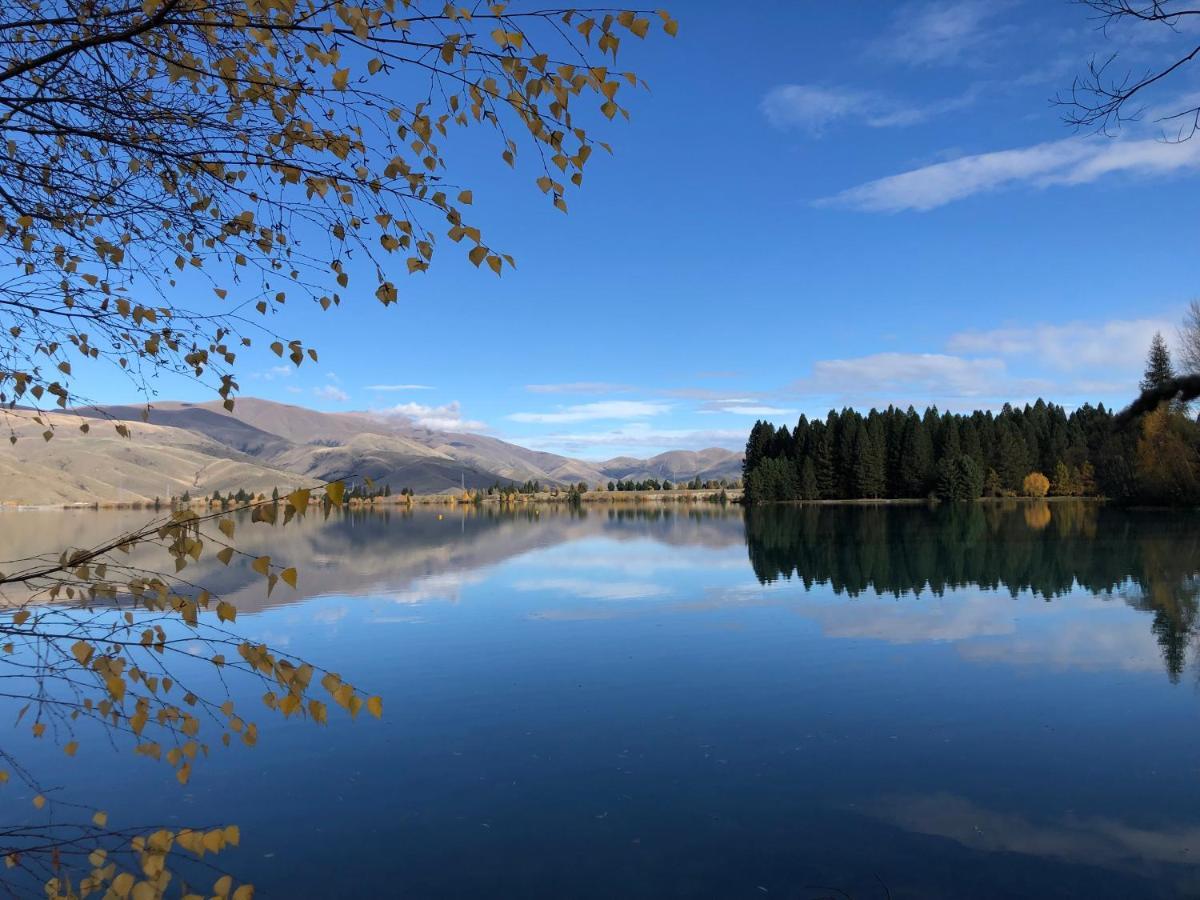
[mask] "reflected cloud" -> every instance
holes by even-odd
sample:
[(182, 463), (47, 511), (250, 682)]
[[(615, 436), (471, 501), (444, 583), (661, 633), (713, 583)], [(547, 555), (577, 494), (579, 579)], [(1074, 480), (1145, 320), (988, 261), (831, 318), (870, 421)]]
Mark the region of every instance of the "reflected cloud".
[(878, 640), (893, 644), (940, 642), (957, 642), (980, 637), (1010, 635), (1016, 631), (1015, 611), (1011, 600), (994, 596), (964, 597), (958, 593), (948, 598), (923, 599), (911, 598), (901, 601), (858, 601), (854, 603), (820, 604), (805, 604), (796, 608), (797, 613), (818, 623), (829, 637)]
[(581, 599), (606, 601), (644, 599), (669, 595), (670, 591), (666, 586), (652, 582), (622, 581), (596, 581), (578, 578), (559, 577), (519, 580), (512, 585), (516, 590), (526, 592), (550, 592), (569, 595)]
[(969, 848), (986, 852), (1023, 854), (1117, 869), (1126, 869), (1146, 862), (1176, 865), (1194, 865), (1200, 846), (1200, 825), (1173, 825), (1159, 829), (1139, 828), (1108, 818), (1082, 818), (1067, 814), (1049, 822), (1035, 822), (1021, 815), (984, 808), (963, 797), (946, 793), (925, 795), (903, 795), (886, 797), (867, 807), (868, 814), (910, 832), (946, 838)]

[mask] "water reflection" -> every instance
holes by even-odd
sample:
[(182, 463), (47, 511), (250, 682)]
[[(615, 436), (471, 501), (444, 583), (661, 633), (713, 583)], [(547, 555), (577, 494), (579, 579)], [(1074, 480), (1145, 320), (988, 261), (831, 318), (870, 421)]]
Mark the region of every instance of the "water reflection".
[[(298, 591), (280, 584), (269, 598), (252, 571), (205, 561), (191, 575), (238, 603), (242, 633), (316, 660), (386, 696), (385, 719), (362, 727), (317, 729), (296, 721), (263, 723), (261, 748), (215, 753), (186, 796), (188, 818), (240, 823), (244, 845), (227, 863), (271, 896), (341, 896), (350, 870), (359, 896), (760, 897), (983, 897), (996, 896), (1168, 897), (1197, 894), (1200, 724), (1194, 691), (1175, 685), (1196, 647), (1200, 551), (1194, 514), (1125, 511), (1096, 504), (1050, 502), (949, 506), (767, 508), (663, 507), (418, 510), (308, 517), (281, 529), (241, 523), (237, 540), (251, 555), (266, 552), (301, 568)], [(120, 821), (162, 821), (179, 811), (173, 790), (146, 790), (147, 763), (131, 756), (67, 758), (52, 748), (38, 761), (55, 783), (94, 796)], [(67, 542), (82, 547), (143, 521), (145, 513), (0, 514), (5, 557), (25, 555)], [(241, 685), (238, 704), (259, 703), (259, 686)]]
[[(1196, 635), (1200, 605), (1200, 520), (1191, 512), (1123, 510), (1096, 502), (1038, 502), (847, 507), (826, 505), (757, 507), (748, 512), (745, 521), (747, 549), (756, 576), (763, 585), (796, 578), (807, 588), (826, 584), (837, 594), (856, 598), (868, 591), (895, 598), (944, 595), (969, 588), (1008, 592), (1013, 598), (1026, 591), (1046, 599), (1061, 598), (1080, 588), (1104, 599), (1118, 598), (1153, 615), (1151, 629), (1160, 647), (1165, 669), (1174, 682), (1184, 670)], [(886, 633), (888, 623), (875, 620), (863, 626)], [(938, 615), (939, 622), (953, 630), (955, 618)]]

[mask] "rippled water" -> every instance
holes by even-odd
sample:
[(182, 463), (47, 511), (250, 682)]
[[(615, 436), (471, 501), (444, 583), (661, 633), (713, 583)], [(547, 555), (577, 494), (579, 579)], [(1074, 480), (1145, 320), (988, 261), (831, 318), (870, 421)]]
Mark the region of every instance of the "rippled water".
[[(279, 587), (270, 599), (247, 568), (207, 568), (203, 580), (239, 605), (238, 631), (323, 664), (386, 698), (384, 719), (313, 725), (261, 716), (259, 746), (216, 751), (185, 788), (163, 767), (98, 745), (72, 759), (19, 733), (4, 743), (68, 796), (85, 796), (121, 824), (238, 822), (243, 844), (220, 863), (258, 886), (260, 896), (543, 897), (1172, 897), (1200, 893), (1200, 708), (1195, 669), (1200, 530), (1197, 516), (1065, 503), (923, 507), (690, 508), (519, 512), (454, 511), (312, 517), (276, 531), (244, 527), (238, 537), (300, 567), (300, 591)], [(0, 525), (8, 558), (66, 543), (87, 545), (146, 514), (3, 513)], [(8, 785), (6, 803), (28, 809), (19, 787)]]

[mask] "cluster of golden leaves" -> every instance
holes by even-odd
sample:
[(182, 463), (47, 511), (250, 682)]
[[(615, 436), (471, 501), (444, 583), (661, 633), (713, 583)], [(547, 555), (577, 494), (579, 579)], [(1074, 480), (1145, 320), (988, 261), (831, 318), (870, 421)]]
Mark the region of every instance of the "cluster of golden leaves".
[[(211, 696), (204, 687), (188, 685), (170, 666), (174, 653), (193, 658), (199, 646), (224, 683), (229, 672), (259, 679), (264, 687), (260, 702), (271, 712), (328, 725), (330, 706), (340, 707), (352, 718), (364, 710), (375, 718), (383, 717), (382, 698), (365, 695), (340, 676), (223, 629), (223, 623), (236, 621), (236, 606), (185, 580), (185, 570), (210, 555), (227, 567), (240, 558), (248, 571), (261, 579), (268, 594), (281, 582), (296, 589), (297, 569), (280, 567), (267, 556), (242, 553), (234, 542), (240, 518), (260, 527), (282, 526), (316, 508), (328, 516), (344, 503), (345, 486), (337, 481), (317, 489), (299, 489), (278, 500), (259, 500), (229, 511), (174, 510), (162, 520), (91, 549), (65, 551), (56, 558), (21, 559), (0, 576), (0, 589), (22, 591), (24, 600), (0, 621), (0, 667), (6, 670), (12, 694), (24, 681), (29, 701), (18, 714), (18, 724), (27, 719), (35, 739), (56, 739), (67, 756), (75, 757), (80, 747), (75, 724), (86, 720), (127, 741), (134, 753), (170, 764), (180, 784), (188, 783), (195, 765), (209, 754), (211, 745), (201, 734), (204, 720), (220, 723), (220, 744), (256, 745), (259, 727), (229, 697)], [(157, 897), (171, 876), (158, 864), (172, 844), (192, 852), (213, 851), (214, 832), (160, 832), (148, 841), (143, 857), (146, 879), (134, 883), (101, 859), (89, 876), (74, 885), (64, 873), (54, 875), (54, 896), (83, 896), (107, 882), (107, 897)], [(150, 575), (136, 556), (138, 548), (166, 553), (173, 562), (173, 575)], [(0, 787), (18, 778), (37, 791), (31, 803), (41, 810), (48, 800), (22, 768), (0, 768)], [(22, 864), (21, 849), (0, 847), (10, 867)]]
[[(214, 667), (258, 676), (269, 687), (262, 696), (264, 706), (287, 717), (298, 714), (324, 725), (330, 702), (355, 716), (364, 708), (376, 718), (382, 715), (382, 699), (364, 695), (334, 672), (321, 672), (317, 679), (326, 699), (313, 694), (315, 670), (311, 664), (288, 658), (264, 644), (243, 640), (218, 625), (237, 620), (237, 607), (182, 579), (180, 574), (210, 551), (223, 566), (243, 556), (251, 572), (263, 579), (268, 595), (280, 581), (294, 589), (299, 579), (295, 568), (278, 566), (269, 556), (249, 556), (236, 549), (236, 517), (224, 512), (202, 514), (185, 507), (173, 512), (164, 521), (89, 550), (66, 551), (56, 560), (29, 560), (11, 573), (0, 573), (0, 585), (20, 585), (30, 598), (1, 625), (3, 658), (43, 660), (29, 676), (42, 684), (19, 714), (18, 721), (30, 714), (33, 737), (46, 737), (48, 723), (60, 725), (69, 732), (70, 724), (83, 716), (132, 737), (136, 753), (171, 764), (180, 783), (188, 783), (194, 762), (208, 754), (210, 745), (200, 740), (201, 711), (225, 724), (219, 740), (227, 746), (235, 739), (250, 747), (257, 743), (258, 727), (240, 714), (231, 698), (220, 702), (182, 684), (171, 673), (165, 660), (202, 638)], [(256, 524), (284, 524), (318, 506), (327, 514), (344, 500), (344, 484), (328, 484), (319, 498), (309, 489), (300, 489), (277, 501), (257, 501), (242, 508)], [(137, 547), (148, 544), (164, 549), (173, 561), (175, 576), (147, 575), (141, 565), (122, 561)], [(98, 603), (114, 610), (111, 623), (77, 614), (94, 609)], [(55, 677), (73, 686), (68, 699), (45, 687)], [(172, 617), (187, 627), (182, 635), (169, 632)], [(79, 745), (72, 737), (63, 747), (73, 757)], [(218, 626), (202, 632), (207, 615), (215, 616)]]
[[(113, 362), (139, 380), (163, 366), (202, 380), (218, 377), (217, 391), (231, 403), (238, 386), (232, 370), (239, 350), (264, 330), (272, 350), (299, 365), (317, 354), (297, 339), (274, 338), (267, 322), (246, 317), (252, 310), (269, 317), (297, 291), (329, 309), (346, 299), (352, 277), (371, 277), (374, 296), (386, 305), (398, 301), (396, 273), (428, 270), (440, 232), (465, 248), (468, 261), (500, 274), (514, 259), (491, 243), (466, 215), (476, 193), (452, 172), (443, 151), (450, 128), (485, 124), (495, 129), (503, 161), (514, 166), (522, 144), (531, 148), (538, 164), (537, 187), (563, 212), (568, 182), (578, 187), (596, 142), (578, 107), (590, 95), (601, 117), (629, 116), (619, 91), (642, 83), (633, 72), (614, 69), (624, 35), (645, 38), (655, 20), (672, 36), (678, 25), (667, 12), (542, 10), (401, 0), (151, 0), (129, 6), (79, 5), (71, 0), (15, 0), (0, 12), (0, 129), (0, 263), (21, 275), (0, 290), (8, 343), (0, 347), (0, 402), (72, 403), (70, 353)], [(175, 302), (168, 288), (183, 287), (192, 297), (205, 280), (216, 297), (205, 307)]]
[[(161, 900), (174, 879), (167, 863), (172, 850), (182, 850), (198, 860), (240, 843), (240, 829), (233, 825), (206, 830), (181, 829), (176, 831), (161, 829), (148, 835), (137, 835), (130, 841), (129, 851), (138, 869), (122, 868), (105, 847), (97, 847), (88, 854), (87, 861), (91, 869), (76, 881), (66, 874), (55, 874), (45, 884), (46, 900), (79, 900), (101, 894), (105, 900)], [(244, 884), (235, 888), (233, 876), (224, 873), (213, 882), (211, 890), (201, 894), (184, 887), (181, 893), (183, 900), (250, 900), (254, 895), (253, 885)], [(93, 817), (93, 824), (99, 828), (107, 827), (107, 814), (98, 811)], [(7, 867), (14, 868), (21, 864), (20, 854), (9, 854), (5, 859)]]

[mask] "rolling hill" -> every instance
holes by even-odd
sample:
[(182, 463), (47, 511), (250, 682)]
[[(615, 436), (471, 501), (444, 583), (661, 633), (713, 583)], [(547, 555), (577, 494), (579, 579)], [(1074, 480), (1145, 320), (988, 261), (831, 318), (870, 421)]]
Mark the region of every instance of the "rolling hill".
[[(486, 435), (434, 431), (413, 426), (408, 420), (364, 412), (330, 413), (254, 398), (240, 398), (231, 413), (218, 403), (157, 402), (146, 416), (141, 406), (116, 406), (82, 409), (43, 417), (56, 431), (49, 443), (42, 439), (43, 426), (12, 416), (9, 424), (18, 440), (0, 456), (0, 502), (8, 504), (53, 505), (72, 503), (145, 501), (191, 492), (267, 491), (343, 478), (365, 478), (426, 493), (533, 480), (549, 485), (585, 482), (593, 486), (620, 479), (732, 479), (740, 477), (741, 455), (730, 450), (672, 451), (647, 459), (623, 457), (601, 462), (583, 460), (527, 449)], [(133, 438), (121, 438), (110, 425), (114, 422), (126, 422)], [(88, 435), (79, 431), (81, 417), (92, 426)]]

